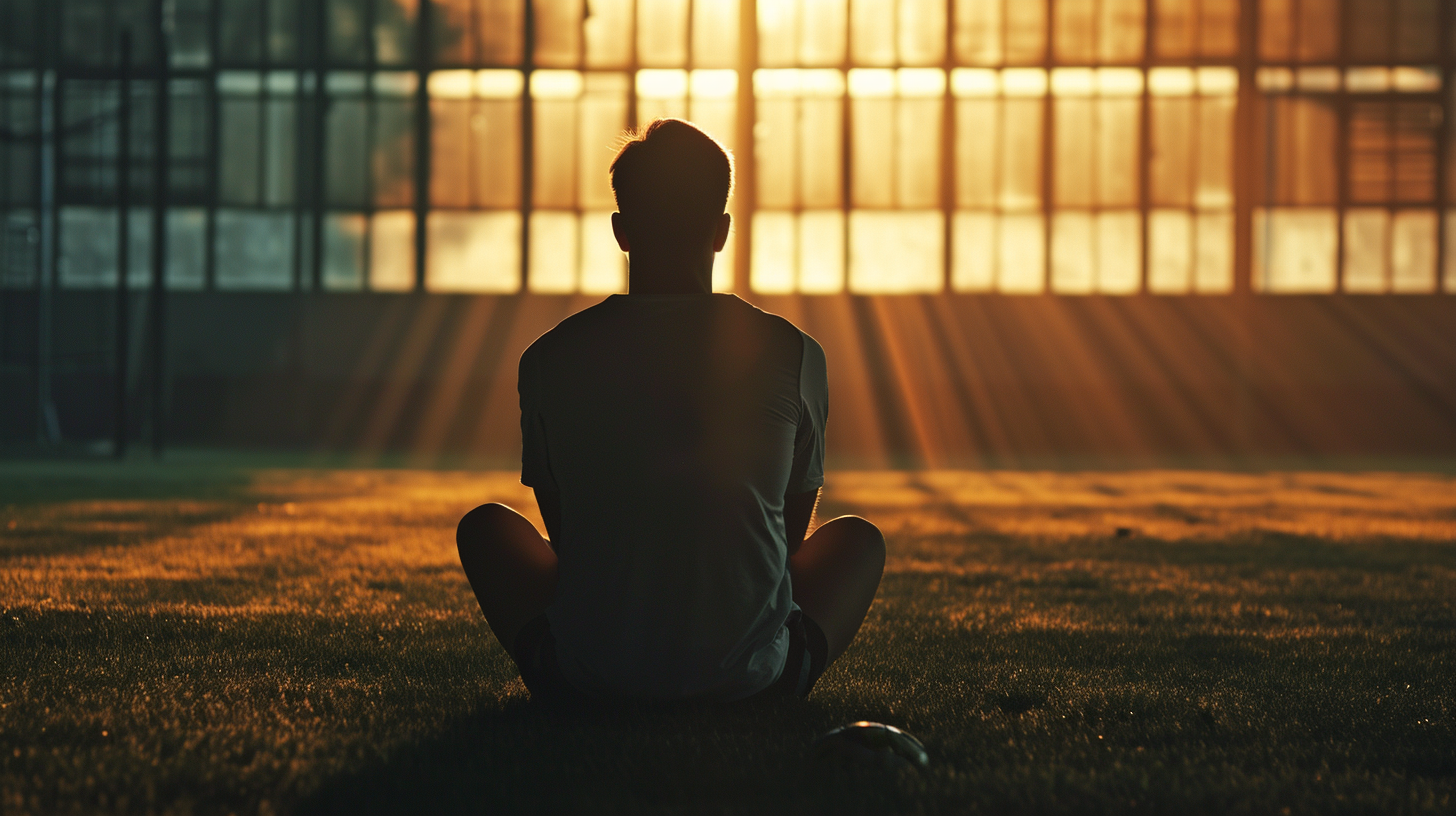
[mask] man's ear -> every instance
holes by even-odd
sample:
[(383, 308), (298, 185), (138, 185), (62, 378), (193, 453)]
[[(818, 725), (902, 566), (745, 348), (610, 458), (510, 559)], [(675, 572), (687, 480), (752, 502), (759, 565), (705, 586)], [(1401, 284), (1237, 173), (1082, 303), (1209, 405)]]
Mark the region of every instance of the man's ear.
[(616, 241), (623, 252), (631, 252), (630, 241), (627, 235), (625, 220), (625, 216), (619, 212), (614, 212), (611, 216), (611, 220), (612, 228)]
[(715, 252), (721, 252), (725, 245), (730, 233), (732, 219), (730, 213), (724, 213), (720, 216), (715, 230), (713, 247)]

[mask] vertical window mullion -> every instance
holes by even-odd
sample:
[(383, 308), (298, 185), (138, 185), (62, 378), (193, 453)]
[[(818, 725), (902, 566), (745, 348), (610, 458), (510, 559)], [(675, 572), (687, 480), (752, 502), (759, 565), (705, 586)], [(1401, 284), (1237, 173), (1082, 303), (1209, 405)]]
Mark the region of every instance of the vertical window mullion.
[[(1048, 79), (1047, 91), (1043, 98), (1043, 110), (1041, 134), (1041, 207), (1043, 222), (1043, 261), (1039, 291), (1046, 291), (1050, 284), (1053, 249), (1053, 199), (1055, 175), (1053, 139), (1055, 135), (1055, 98), (1051, 81), (1055, 63), (1054, 56), (1056, 29), (1053, 18), (1052, 0), (1045, 0), (1047, 24), (1042, 67)], [(1006, 4), (1013, 0), (1003, 0), (1003, 15)]]
[(942, 101), (942, 117), (940, 139), (940, 157), (941, 165), (939, 199), (942, 221), (942, 292), (953, 292), (953, 225), (955, 201), (954, 190), (956, 175), (955, 146), (955, 106), (951, 78), (954, 62), (954, 37), (956, 25), (956, 0), (949, 0), (946, 4), (945, 49), (941, 67), (945, 78), (945, 86)]
[(1156, 9), (1154, 0), (1145, 0), (1143, 49), (1140, 64), (1142, 83), (1139, 116), (1139, 155), (1138, 159), (1139, 183), (1138, 195), (1140, 242), (1140, 254), (1137, 293), (1146, 293), (1148, 289), (1150, 254), (1150, 194), (1149, 169), (1151, 161), (1151, 147), (1150, 143), (1151, 127), (1150, 82), (1151, 54), (1154, 42)]
[(757, 116), (754, 80), (758, 64), (757, 0), (740, 0), (736, 136), (738, 152), (735, 158), (737, 207), (739, 218), (735, 228), (735, 268), (733, 272), (733, 291), (747, 295), (750, 287), (750, 267), (752, 252), (752, 222), (756, 212), (756, 146), (753, 134)]
[(522, 167), (520, 183), (520, 261), (518, 291), (527, 291), (530, 259), (530, 218), (533, 206), (533, 184), (535, 168), (534, 133), (534, 102), (531, 89), (535, 46), (535, 0), (523, 0), (524, 8), (522, 66), (523, 79), (521, 95), (521, 159)]
[(414, 279), (413, 290), (418, 293), (424, 291), (428, 247), (427, 234), (427, 222), (430, 210), (430, 180), (432, 152), (432, 125), (428, 83), (432, 60), (430, 36), (432, 17), (432, 0), (420, 0), (417, 11), (414, 44), (416, 68), (416, 83), (413, 114), (414, 136), (413, 198), (414, 210)]
[[(1337, 200), (1336, 217), (1335, 287), (1337, 292), (1344, 292), (1346, 287), (1346, 221), (1349, 204), (1351, 160), (1349, 129), (1351, 125), (1350, 101), (1343, 84), (1348, 52), (1346, 33), (1349, 15), (1345, 4), (1341, 2), (1337, 29), (1338, 43), (1336, 59), (1341, 80), (1338, 88), (1334, 91), (1336, 115), (1335, 153), (1337, 166), (1336, 189)], [(1388, 280), (1388, 256), (1382, 266), (1382, 275)], [(1296, 5), (1296, 20), (1298, 23), (1298, 6)]]
[(1450, 105), (1453, 77), (1449, 64), (1451, 52), (1448, 39), (1451, 35), (1451, 4), (1443, 2), (1439, 5), (1438, 18), (1437, 57), (1440, 75), (1440, 102), (1443, 114), (1437, 127), (1437, 142), (1435, 154), (1435, 174), (1436, 180), (1435, 199), (1437, 211), (1436, 254), (1437, 292), (1444, 291), (1451, 292), (1456, 283), (1447, 274), (1447, 254), (1449, 243), (1447, 224), (1448, 182), (1447, 178), (1449, 141), (1451, 134), (1449, 120), (1453, 112)]

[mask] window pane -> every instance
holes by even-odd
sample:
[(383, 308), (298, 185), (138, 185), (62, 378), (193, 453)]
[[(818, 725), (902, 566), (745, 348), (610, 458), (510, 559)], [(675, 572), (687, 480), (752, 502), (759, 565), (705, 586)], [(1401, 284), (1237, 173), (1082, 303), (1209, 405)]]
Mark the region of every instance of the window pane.
[(1186, 210), (1154, 210), (1149, 213), (1148, 230), (1149, 234), (1148, 291), (1154, 293), (1186, 293), (1192, 286), (1194, 259), (1194, 238), (1193, 217)]
[(264, 148), (264, 203), (273, 206), (286, 206), (294, 203), (296, 178), (295, 157), (297, 139), (296, 102), (292, 98), (275, 98), (268, 101)]
[(40, 259), (40, 225), (36, 211), (27, 209), (23, 210), (9, 209), (0, 221), (0, 287), (13, 288), (28, 288), (34, 286), (39, 277), (38, 270)]
[(751, 288), (758, 293), (786, 293), (796, 291), (813, 294), (836, 293), (844, 289), (844, 217), (840, 210), (796, 213), (761, 211), (754, 214), (751, 277)]
[(1092, 213), (1060, 210), (1054, 213), (1052, 221), (1051, 274), (1051, 288), (1053, 292), (1063, 294), (1087, 294), (1093, 291), (1096, 278), (1096, 247), (1094, 235), (1094, 218)]
[(692, 49), (694, 66), (701, 68), (736, 68), (738, 64), (740, 0), (695, 0), (693, 7), (692, 32)]
[(854, 65), (871, 66), (891, 66), (897, 62), (896, 43), (896, 0), (851, 0), (851, 27), (852, 47), (851, 58)]
[(755, 125), (755, 147), (757, 159), (760, 207), (800, 207), (824, 209), (839, 208), (842, 195), (842, 112), (843, 74), (835, 70), (759, 70), (755, 76), (755, 92), (758, 97), (759, 122)]
[(1345, 0), (1345, 45), (1348, 58), (1363, 62), (1388, 62), (1391, 57), (1392, 8), (1395, 4), (1395, 0)]
[(582, 25), (585, 38), (586, 62), (589, 67), (606, 68), (626, 68), (632, 60), (633, 46), (632, 28), (633, 22), (633, 0), (591, 0), (589, 7), (590, 13)]
[[(414, 145), (413, 98), (385, 93), (376, 78), (370, 166), (372, 177), (374, 205), (380, 207), (410, 207), (413, 202)], [(413, 75), (405, 74), (409, 79), (413, 81)]]
[(1198, 124), (1194, 117), (1196, 99), (1190, 96), (1155, 96), (1150, 99), (1150, 130), (1151, 146), (1149, 166), (1149, 193), (1153, 204), (1169, 206), (1191, 206), (1193, 197), (1194, 133)]
[(578, 289), (578, 269), (581, 257), (578, 242), (578, 215), (574, 212), (536, 210), (530, 214), (530, 248), (528, 278), (527, 283), (529, 291), (539, 293), (572, 293)]
[(845, 264), (844, 259), (844, 214), (838, 210), (823, 211), (806, 211), (798, 214), (797, 259), (798, 291), (810, 294), (828, 294), (840, 292), (844, 287)]
[(941, 167), (941, 123), (944, 107), (940, 98), (903, 97), (897, 101), (896, 120), (896, 206), (906, 208), (934, 208), (940, 206)]
[(1132, 293), (1138, 290), (1141, 268), (1141, 217), (1136, 211), (1091, 212), (1059, 211), (1053, 215), (1053, 232), (1051, 278), (1052, 291), (1062, 293), (1090, 293), (1094, 291), (1119, 294)]
[(797, 219), (795, 213), (760, 210), (753, 215), (750, 285), (754, 292), (766, 294), (783, 294), (793, 292), (796, 287)]
[(323, 288), (331, 290), (358, 290), (363, 288), (366, 241), (366, 217), (361, 214), (347, 213), (331, 213), (325, 216), (323, 226), (323, 251), (321, 276)]
[[(33, 141), (14, 139), (5, 142), (0, 152), (0, 208), (38, 203), (39, 153), (37, 145)], [(0, 127), (19, 133), (31, 133), (38, 129), (37, 107), (35, 103), (34, 72), (24, 74), (0, 75), (0, 83), (8, 83), (8, 88), (0, 84), (0, 94), (8, 92), (8, 96), (0, 96)]]
[(215, 244), (214, 248), (215, 282), (218, 289), (256, 289), (273, 290), (288, 289), (292, 287), (294, 219), (291, 213), (219, 209), (215, 217)]
[(581, 291), (586, 294), (602, 294), (625, 293), (627, 289), (627, 272), (626, 257), (617, 244), (611, 226), (610, 211), (585, 212), (580, 216), (583, 253), (581, 264)]
[(1096, 217), (1097, 263), (1096, 289), (1100, 292), (1110, 294), (1131, 294), (1139, 291), (1141, 282), (1142, 252), (1142, 216), (1136, 211), (1099, 212)]
[(1006, 65), (1029, 65), (1042, 63), (1046, 54), (1048, 25), (1046, 4), (1035, 0), (1024, 2), (1020, 0), (1004, 0), (1003, 12), (1006, 18), (1004, 50)]
[(1139, 119), (1140, 101), (1135, 98), (1104, 98), (1098, 100), (1095, 140), (1097, 147), (1096, 187), (1098, 205), (1137, 206), (1139, 193)]
[(637, 50), (638, 62), (644, 66), (680, 67), (687, 64), (688, 0), (638, 0), (639, 13), (637, 29)]
[[(292, 0), (268, 0), (268, 17), (267, 46), (270, 57), (276, 63), (284, 63), (314, 54), (316, 36), (312, 28), (316, 23), (312, 12), (305, 12), (305, 5)], [(307, 45), (300, 49), (300, 39)]]
[(1274, 123), (1264, 123), (1265, 143), (1273, 146), (1272, 154), (1267, 158), (1275, 163), (1272, 172), (1261, 176), (1262, 186), (1273, 186), (1265, 192), (1278, 204), (1299, 205), (1315, 205), (1334, 204), (1337, 198), (1338, 167), (1335, 160), (1337, 118), (1334, 102), (1304, 97), (1267, 99), (1265, 109), (1274, 111)]
[(172, 0), (171, 15), (172, 22), (171, 39), (169, 44), (172, 66), (180, 68), (204, 68), (211, 63), (210, 40), (211, 14), (211, 0)]
[(689, 101), (689, 119), (731, 151), (736, 149), (737, 105), (737, 72), (725, 70), (705, 70), (693, 72), (690, 77), (692, 95)]
[(1288, 61), (1293, 59), (1295, 36), (1293, 11), (1296, 0), (1262, 0), (1259, 4), (1260, 15), (1259, 26), (1259, 54), (1263, 59), (1271, 61)]
[(1392, 223), (1391, 288), (1394, 292), (1426, 293), (1436, 291), (1437, 217), (1435, 210), (1400, 210), (1394, 214)]
[(851, 178), (854, 206), (887, 208), (895, 206), (895, 156), (896, 118), (895, 101), (891, 98), (862, 98), (852, 98), (851, 107), (853, 134), (851, 141), (853, 156)]
[(64, 287), (88, 288), (114, 286), (117, 273), (117, 212), (113, 209), (90, 207), (62, 207), (58, 215), (59, 233), (57, 267), (59, 284)]
[(431, 291), (454, 291), (512, 293), (520, 288), (520, 264), (521, 220), (519, 212), (462, 212), (434, 211), (428, 217), (428, 240), (426, 288)]
[(1298, 4), (1297, 58), (1303, 62), (1329, 61), (1338, 57), (1340, 44), (1339, 22), (1340, 18), (1340, 0), (1295, 0)]
[(1227, 212), (1205, 212), (1196, 214), (1196, 246), (1195, 289), (1202, 293), (1225, 293), (1233, 291), (1234, 277), (1234, 216)]
[(1095, 64), (1097, 60), (1096, 26), (1098, 0), (1057, 0), (1053, 3), (1055, 32), (1054, 39), (1057, 62), (1070, 64)]
[[(521, 73), (513, 71), (455, 72), (433, 73), (430, 86), (432, 118), (432, 205), (452, 207), (478, 206), (500, 208), (518, 207), (520, 186), (520, 101)], [(492, 94), (484, 97), (482, 90)]]
[(350, 65), (363, 64), (367, 55), (366, 48), (366, 5), (371, 0), (326, 0), (327, 32), (327, 54), (332, 62)]
[(1096, 131), (1093, 100), (1086, 98), (1058, 98), (1054, 104), (1054, 152), (1056, 171), (1054, 177), (1054, 201), (1057, 207), (1089, 207), (1095, 201), (1095, 182), (1094, 178), (1096, 147), (1099, 135)]
[(43, 42), (40, 33), (40, 0), (10, 0), (5, 8), (8, 15), (8, 30), (0, 33), (0, 66), (31, 66), (38, 63), (37, 46)]
[(381, 65), (408, 65), (414, 60), (416, 36), (415, 31), (419, 0), (374, 0), (374, 35), (375, 58)]
[(199, 208), (177, 208), (168, 210), (166, 221), (166, 286), (170, 289), (203, 289), (206, 246), (205, 238), (206, 220), (205, 211)]
[(797, 167), (798, 111), (800, 103), (792, 98), (760, 98), (757, 102), (758, 120), (755, 124), (756, 202), (758, 207), (769, 209), (794, 207), (797, 203)]
[(447, 66), (508, 65), (518, 63), (521, 57), (524, 15), (524, 0), (432, 0), (431, 34), (436, 63)]
[(630, 83), (627, 74), (592, 73), (585, 76), (585, 92), (581, 102), (581, 130), (579, 146), (579, 199), (581, 208), (615, 210), (615, 198), (610, 187), (609, 169), (623, 132), (628, 126), (627, 118)]
[(1255, 211), (1253, 229), (1254, 236), (1253, 285), (1255, 290), (1274, 293), (1333, 292), (1336, 287), (1336, 240), (1338, 225), (1334, 208), (1260, 208)]
[(1198, 100), (1198, 129), (1196, 133), (1196, 184), (1194, 194), (1194, 206), (1210, 208), (1233, 207), (1233, 152), (1236, 99), (1233, 95), (1221, 96), (1205, 96)]
[(960, 64), (994, 66), (999, 65), (1006, 59), (1002, 35), (1003, 15), (1003, 0), (955, 0), (955, 28), (954, 35), (955, 57)]
[(540, 66), (569, 68), (578, 66), (581, 51), (581, 31), (583, 19), (583, 0), (529, 0), (535, 4), (535, 63)]
[(943, 287), (944, 252), (944, 223), (942, 213), (936, 212), (853, 210), (849, 217), (850, 251), (849, 290), (854, 293), (897, 293), (940, 292)]
[(1394, 44), (1393, 61), (1412, 62), (1435, 60), (1438, 56), (1440, 34), (1441, 30), (1439, 0), (1395, 0), (1396, 11), (1392, 37)]
[(945, 57), (947, 14), (946, 0), (899, 0), (897, 26), (899, 57), (901, 64), (909, 66), (934, 66), (942, 64)]
[(978, 291), (991, 291), (996, 281), (997, 233), (997, 215), (989, 212), (956, 212), (953, 217), (952, 236), (952, 289), (959, 292)]
[(533, 206), (548, 208), (572, 208), (576, 206), (578, 102), (581, 91), (581, 78), (579, 73), (559, 71), (542, 71), (532, 74), (531, 81), (534, 115)]
[(1389, 256), (1390, 216), (1385, 209), (1353, 208), (1345, 212), (1343, 230), (1343, 291), (1355, 293), (1378, 293), (1386, 290), (1388, 273), (1386, 265)]
[(998, 290), (1004, 293), (1038, 293), (1044, 290), (1046, 259), (1045, 220), (1041, 215), (1019, 214), (1000, 215), (1000, 230), (998, 236)]
[(370, 233), (370, 265), (369, 282), (371, 291), (411, 291), (415, 286), (415, 216), (412, 211), (380, 211), (373, 215)]
[(1237, 56), (1239, 51), (1239, 23), (1240, 13), (1239, 0), (1201, 0), (1200, 50), (1203, 56), (1209, 58), (1225, 58)]
[(1098, 58), (1105, 63), (1136, 63), (1142, 60), (1144, 49), (1146, 0), (1100, 0), (1098, 24)]
[(807, 98), (800, 103), (800, 134), (798, 145), (801, 172), (799, 205), (813, 208), (832, 208), (840, 206), (843, 198), (842, 169), (842, 130), (843, 104), (839, 99)]
[(659, 118), (688, 118), (688, 73), (684, 70), (660, 69), (645, 69), (636, 72), (637, 120), (640, 126)]
[(260, 61), (263, 53), (262, 20), (258, 14), (255, 0), (220, 0), (219, 11), (219, 59), (224, 63), (238, 63), (251, 64)]
[(1002, 125), (1000, 113), (1004, 102), (995, 98), (963, 99), (956, 100), (956, 200), (959, 206), (967, 208), (992, 208), (998, 203), (998, 160), (1001, 155), (1001, 139)]
[(181, 79), (171, 81), (169, 150), (171, 158), (168, 175), (169, 195), (175, 203), (202, 203), (207, 199), (210, 148), (209, 141), (208, 88), (201, 80)]
[(1194, 0), (1155, 0), (1154, 26), (1154, 53), (1160, 57), (1186, 59), (1198, 54), (1199, 4)]
[[(251, 205), (258, 203), (260, 198), (260, 123), (263, 105), (257, 96), (244, 96), (224, 91), (219, 107), (220, 122), (219, 143), (219, 198), (225, 204)], [(220, 83), (229, 78), (224, 76), (219, 78)]]
[(327, 203), (339, 207), (363, 207), (366, 202), (366, 175), (369, 165), (365, 150), (367, 117), (364, 99), (357, 97), (334, 97), (327, 108), (325, 162)]

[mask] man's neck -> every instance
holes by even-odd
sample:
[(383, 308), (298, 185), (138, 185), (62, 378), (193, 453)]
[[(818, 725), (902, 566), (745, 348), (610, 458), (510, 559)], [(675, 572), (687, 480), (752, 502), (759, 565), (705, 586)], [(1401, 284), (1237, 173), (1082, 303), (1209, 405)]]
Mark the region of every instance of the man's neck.
[(714, 254), (710, 252), (703, 258), (685, 257), (681, 255), (653, 257), (638, 253), (629, 253), (629, 294), (661, 295), (710, 294)]

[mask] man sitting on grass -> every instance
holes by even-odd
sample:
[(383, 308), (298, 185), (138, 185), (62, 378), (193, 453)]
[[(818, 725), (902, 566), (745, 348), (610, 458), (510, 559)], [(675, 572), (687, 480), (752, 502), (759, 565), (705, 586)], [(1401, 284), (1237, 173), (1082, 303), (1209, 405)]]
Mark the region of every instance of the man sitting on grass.
[(533, 698), (730, 702), (754, 696), (803, 696), (853, 640), (877, 591), (885, 558), (883, 535), (861, 517), (838, 517), (807, 534), (822, 482), (827, 396), (826, 361), (820, 344), (786, 320), (759, 310), (732, 295), (711, 293), (712, 267), (730, 232), (731, 157), (714, 139), (682, 120), (660, 118), (621, 148), (609, 171), (619, 211), (611, 217), (616, 240), (629, 257), (629, 295), (615, 295), (563, 321), (532, 344), (521, 357), (519, 375), (523, 448), (522, 482), (533, 488), (550, 540), (517, 512), (502, 504), (484, 504), (462, 518), (456, 536), (462, 565), (491, 629), (515, 661)]

